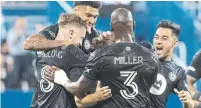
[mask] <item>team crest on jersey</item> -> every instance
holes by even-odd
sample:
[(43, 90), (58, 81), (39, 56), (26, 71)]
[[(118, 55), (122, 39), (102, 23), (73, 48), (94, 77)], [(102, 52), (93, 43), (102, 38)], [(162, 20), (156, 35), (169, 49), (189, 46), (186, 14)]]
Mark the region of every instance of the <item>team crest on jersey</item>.
[(170, 72), (169, 74), (169, 78), (171, 81), (175, 81), (176, 79), (176, 74), (174, 72)]
[(88, 41), (90, 40), (85, 40), (84, 43), (84, 48), (88, 50), (91, 46), (90, 42)]

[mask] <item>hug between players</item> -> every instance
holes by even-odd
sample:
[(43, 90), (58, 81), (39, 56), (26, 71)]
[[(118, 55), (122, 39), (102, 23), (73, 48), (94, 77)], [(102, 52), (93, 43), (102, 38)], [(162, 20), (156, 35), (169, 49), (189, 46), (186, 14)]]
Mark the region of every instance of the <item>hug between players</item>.
[(134, 30), (136, 25), (132, 13), (128, 10), (124, 8), (118, 8), (112, 11), (110, 25), (111, 30), (100, 34), (95, 27), (96, 21), (99, 15), (99, 11), (102, 5), (100, 1), (74, 1), (73, 14), (61, 14), (57, 23), (47, 27), (43, 30), (29, 37), (24, 43), (24, 49), (35, 51), (37, 56), (36, 64), (37, 72), (37, 86), (34, 93), (31, 105), (31, 108), (114, 108), (165, 108), (166, 106), (167, 99), (171, 92), (178, 96), (184, 108), (201, 108), (201, 93), (194, 88), (193, 84), (201, 78), (201, 49), (196, 53), (191, 63), (191, 66), (186, 70), (176, 64), (172, 59), (174, 49), (178, 44), (178, 40), (180, 36), (180, 26), (174, 22), (165, 19), (158, 22), (153, 40), (153, 45), (148, 42), (136, 42)]

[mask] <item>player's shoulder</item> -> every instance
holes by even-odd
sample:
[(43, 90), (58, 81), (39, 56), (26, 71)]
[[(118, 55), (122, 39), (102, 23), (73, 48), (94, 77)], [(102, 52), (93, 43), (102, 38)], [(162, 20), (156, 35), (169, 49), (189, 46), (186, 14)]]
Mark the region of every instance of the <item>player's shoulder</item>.
[(84, 53), (83, 50), (82, 50), (78, 47), (72, 44), (67, 46), (62, 46), (60, 47), (61, 49), (66, 51), (66, 52), (74, 54), (77, 53)]
[(186, 74), (185, 71), (185, 69), (181, 66), (178, 64), (177, 64), (173, 61), (171, 62), (172, 66), (173, 68), (174, 66), (174, 70), (178, 73), (176, 74)]
[(155, 53), (153, 49), (150, 49), (143, 46), (137, 43), (117, 43), (119, 44), (111, 45), (109, 49), (114, 53), (120, 53), (126, 50), (127, 51), (134, 52), (139, 53), (137, 54), (144, 56), (142, 55), (147, 56), (151, 56), (151, 57), (153, 56), (157, 58), (157, 54)]
[(109, 45), (106, 45), (102, 46), (98, 48), (94, 51), (91, 53), (90, 54), (88, 61), (92, 61), (102, 57), (103, 56), (104, 56), (108, 53), (108, 49), (110, 49), (110, 46)]
[(197, 60), (201, 62), (200, 59), (201, 61), (201, 49), (197, 52), (196, 53), (193, 58), (193, 60)]
[(47, 27), (48, 28), (51, 30), (55, 30), (59, 29), (59, 27), (57, 23), (55, 24), (53, 24)]

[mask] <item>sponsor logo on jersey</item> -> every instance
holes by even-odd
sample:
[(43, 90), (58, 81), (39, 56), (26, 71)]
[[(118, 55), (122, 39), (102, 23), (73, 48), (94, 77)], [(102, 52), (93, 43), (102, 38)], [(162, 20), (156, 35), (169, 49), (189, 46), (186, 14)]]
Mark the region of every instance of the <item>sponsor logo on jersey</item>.
[(159, 95), (163, 94), (167, 86), (167, 81), (163, 75), (159, 74), (157, 74), (157, 79), (155, 83), (154, 83), (150, 89), (150, 93), (154, 94), (155, 95)]

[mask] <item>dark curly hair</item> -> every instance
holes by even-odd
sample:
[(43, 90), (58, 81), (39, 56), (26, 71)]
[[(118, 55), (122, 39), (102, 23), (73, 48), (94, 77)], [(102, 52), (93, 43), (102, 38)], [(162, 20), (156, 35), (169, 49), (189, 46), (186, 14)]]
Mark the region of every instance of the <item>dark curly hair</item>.
[(74, 6), (83, 5), (89, 6), (95, 8), (100, 9), (102, 7), (102, 3), (99, 1), (74, 1)]
[(161, 27), (163, 28), (167, 28), (172, 29), (172, 31), (178, 38), (180, 34), (180, 25), (177, 24), (171, 21), (167, 20), (163, 20), (159, 22), (157, 26), (157, 29)]

